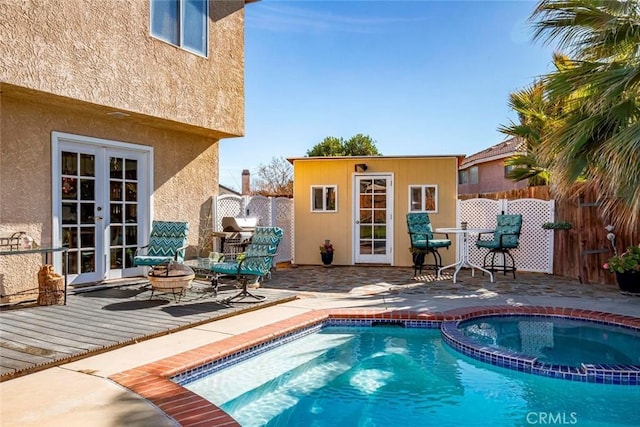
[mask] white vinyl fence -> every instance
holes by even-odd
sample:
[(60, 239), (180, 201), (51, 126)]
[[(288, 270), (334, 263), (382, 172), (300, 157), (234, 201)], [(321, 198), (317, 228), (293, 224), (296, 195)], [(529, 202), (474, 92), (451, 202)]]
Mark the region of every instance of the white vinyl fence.
[[(514, 258), (517, 270), (548, 273), (553, 273), (553, 243), (554, 234), (552, 230), (544, 230), (541, 224), (554, 221), (554, 212), (555, 204), (553, 200), (547, 201), (538, 199), (496, 200), (478, 198), (466, 200), (458, 200), (458, 224), (462, 221), (466, 221), (469, 228), (495, 228), (497, 215), (502, 213), (507, 214), (522, 214), (523, 222), (518, 248), (510, 251)], [(476, 238), (472, 236), (468, 241), (470, 258), (474, 263), (481, 264), (486, 253), (486, 249), (478, 249), (475, 244)]]
[(294, 234), (293, 225), (293, 199), (282, 197), (247, 196), (225, 195), (217, 197), (214, 203), (214, 231), (222, 232), (222, 217), (231, 217), (240, 218), (251, 217), (258, 218), (258, 226), (276, 226), (282, 228), (284, 232), (283, 240), (280, 243), (276, 257), (276, 262), (286, 262), (292, 260), (293, 252), (293, 238)]

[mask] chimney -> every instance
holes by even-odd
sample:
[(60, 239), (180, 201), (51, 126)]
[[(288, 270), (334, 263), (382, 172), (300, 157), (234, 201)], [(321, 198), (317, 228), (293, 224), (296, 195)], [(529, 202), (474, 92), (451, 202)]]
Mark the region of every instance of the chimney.
[(241, 194), (244, 195), (249, 195), (250, 193), (250, 173), (248, 169), (244, 169), (242, 172), (242, 187)]

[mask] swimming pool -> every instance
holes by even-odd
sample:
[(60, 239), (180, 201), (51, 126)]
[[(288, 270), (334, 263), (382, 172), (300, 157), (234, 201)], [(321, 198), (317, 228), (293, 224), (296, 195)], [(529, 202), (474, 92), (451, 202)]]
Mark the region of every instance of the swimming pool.
[(551, 416), (581, 425), (638, 425), (640, 414), (629, 402), (640, 398), (640, 388), (561, 381), (502, 369), (460, 355), (442, 342), (439, 329), (383, 327), (328, 327), (209, 375), (184, 383), (184, 387), (206, 398), (227, 412), (243, 426), (385, 426), (397, 424), (408, 426), (433, 425), (524, 425)]
[[(320, 310), (309, 312), (244, 333), (111, 376), (112, 380), (134, 391), (154, 404), (183, 426), (199, 425), (203, 422), (213, 425), (237, 425), (234, 419), (217, 406), (180, 385), (202, 377), (211, 371), (234, 365), (259, 353), (266, 353), (271, 349), (328, 326), (368, 327), (380, 323), (402, 324), (407, 328), (421, 328), (422, 333), (437, 333), (437, 328), (442, 328), (442, 338), (447, 339), (444, 330), (446, 325), (455, 327), (459, 322), (478, 316), (514, 314), (563, 316), (573, 318), (583, 318), (640, 329), (640, 318), (586, 310), (551, 307), (530, 307), (497, 306), (461, 308), (444, 312), (418, 312), (398, 310)], [(516, 384), (525, 400), (530, 396), (538, 396), (528, 404), (532, 410), (525, 414), (526, 419), (514, 424), (576, 424), (575, 416), (586, 408), (600, 413), (601, 405), (607, 414), (611, 409), (610, 420), (616, 424), (595, 421), (590, 425), (640, 425), (636, 412), (628, 413), (640, 396), (640, 387), (620, 384), (640, 384), (640, 367), (630, 366), (624, 376), (625, 382), (614, 382), (621, 377), (606, 377), (601, 380), (611, 384), (592, 384), (565, 381), (521, 373), (485, 364), (460, 354), (440, 342), (440, 350), (431, 349), (431, 353), (455, 355), (459, 372), (476, 371), (486, 372), (477, 378), (470, 377), (463, 382), (465, 395), (472, 396), (473, 391), (481, 387), (481, 377), (499, 378), (494, 382), (489, 381), (483, 399), (501, 396), (505, 387), (511, 389), (511, 384)], [(478, 403), (477, 422), (471, 420), (468, 424), (483, 425), (482, 416), (486, 415)], [(567, 407), (558, 407), (562, 395), (572, 400), (564, 401)], [(371, 382), (372, 376), (362, 376), (365, 384)], [(540, 396), (538, 386), (546, 391)], [(309, 425), (309, 418), (302, 424)], [(446, 421), (441, 425), (452, 425)], [(385, 380), (379, 376), (376, 381)]]

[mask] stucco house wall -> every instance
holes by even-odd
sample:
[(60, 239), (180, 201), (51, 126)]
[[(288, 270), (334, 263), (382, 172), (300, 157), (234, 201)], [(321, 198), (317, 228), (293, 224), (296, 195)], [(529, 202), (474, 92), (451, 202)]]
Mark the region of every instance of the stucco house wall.
[[(52, 216), (53, 190), (60, 182), (52, 179), (52, 134), (62, 133), (148, 147), (153, 150), (149, 222), (153, 219), (188, 221), (190, 225), (188, 258), (195, 256), (200, 243), (199, 227), (210, 216), (211, 200), (218, 194), (218, 144), (221, 138), (243, 136), (244, 129), (244, 0), (211, 1), (209, 11), (209, 56), (204, 58), (149, 36), (149, 1), (105, 2), (79, 0), (35, 1), (5, 3), (0, 10), (0, 128), (0, 235), (5, 236), (17, 231), (25, 231), (42, 246), (61, 245), (53, 240), (55, 220)], [(0, 256), (0, 304), (34, 298), (32, 290), (37, 287), (37, 269), (43, 257), (37, 256)]]
[[(326, 239), (330, 239), (335, 249), (333, 265), (353, 265), (355, 215), (354, 210), (354, 189), (355, 175), (364, 176), (375, 174), (393, 174), (393, 225), (392, 246), (393, 250), (391, 265), (400, 266), (412, 266), (409, 240), (406, 223), (406, 214), (409, 209), (409, 185), (438, 185), (438, 212), (429, 214), (434, 227), (452, 227), (456, 225), (457, 174), (459, 160), (462, 156), (450, 156), (418, 156), (394, 157), (390, 156), (364, 157), (290, 158), (294, 168), (294, 211), (295, 245), (294, 263), (302, 265), (313, 265), (321, 263), (319, 247)], [(311, 212), (311, 186), (336, 185), (338, 189), (338, 212)], [(442, 251), (444, 263), (450, 263), (455, 261), (455, 242), (451, 249)], [(368, 166), (365, 172), (355, 172), (355, 165), (364, 163)]]
[(209, 11), (209, 57), (204, 58), (152, 37), (149, 30), (150, 2), (143, 0), (116, 2), (85, 0), (32, 0), (27, 2), (13, 1), (3, 3), (0, 22), (0, 79), (2, 83), (65, 97), (118, 110), (205, 129), (218, 137), (243, 135), (244, 129), (244, 0), (211, 1)]
[(478, 170), (478, 183), (474, 184), (468, 183), (459, 185), (459, 194), (482, 193), (487, 193), (511, 190), (527, 187), (527, 181), (514, 182), (504, 177), (504, 171), (505, 167), (504, 163), (505, 159), (500, 159), (483, 162), (477, 164)]

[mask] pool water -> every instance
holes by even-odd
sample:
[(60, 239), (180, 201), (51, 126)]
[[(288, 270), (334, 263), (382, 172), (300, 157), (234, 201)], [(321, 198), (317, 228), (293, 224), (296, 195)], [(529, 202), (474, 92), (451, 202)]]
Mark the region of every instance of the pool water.
[(440, 331), (436, 329), (381, 327), (328, 327), (321, 330), (234, 365), (184, 386), (219, 406), (244, 426), (462, 426), (522, 426), (534, 424), (567, 424), (583, 426), (635, 426), (640, 424), (640, 411), (635, 407), (640, 398), (640, 387), (586, 383), (546, 378), (492, 366), (466, 357), (447, 347), (440, 338)]
[(593, 322), (543, 316), (489, 316), (462, 322), (459, 327), (465, 335), (479, 344), (512, 351), (535, 357), (541, 362), (560, 365), (578, 367), (582, 364), (640, 365), (640, 332), (613, 325), (598, 324)]

